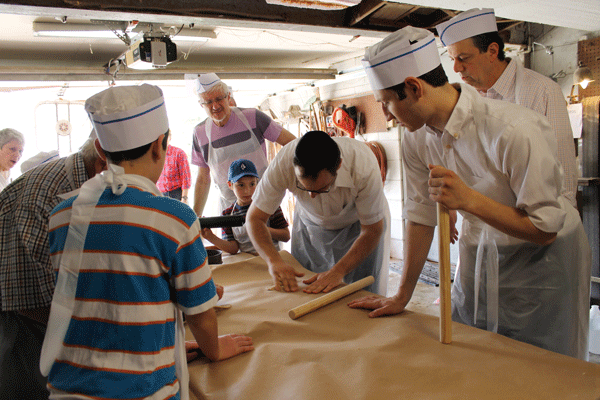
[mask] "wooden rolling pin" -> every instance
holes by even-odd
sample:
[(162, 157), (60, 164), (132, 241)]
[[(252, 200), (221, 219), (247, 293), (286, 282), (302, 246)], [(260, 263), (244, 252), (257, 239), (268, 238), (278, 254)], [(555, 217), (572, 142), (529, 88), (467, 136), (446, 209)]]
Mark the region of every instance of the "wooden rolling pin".
[(440, 308), (440, 341), (444, 344), (448, 344), (452, 342), (451, 300), (451, 290), (450, 247), (450, 222), (448, 208), (437, 202), (437, 216), (438, 234), (439, 256)]
[(346, 296), (374, 283), (374, 276), (369, 276), (350, 284), (342, 287), (324, 295), (292, 309), (288, 312), (290, 318), (294, 320), (306, 314), (316, 310), (337, 300), (345, 296)]

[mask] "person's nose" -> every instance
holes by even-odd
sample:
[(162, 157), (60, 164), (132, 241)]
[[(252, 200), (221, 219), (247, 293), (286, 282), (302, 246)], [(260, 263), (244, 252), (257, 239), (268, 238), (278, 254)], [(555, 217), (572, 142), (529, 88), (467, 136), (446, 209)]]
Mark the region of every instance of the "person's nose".
[(457, 73), (464, 71), (464, 67), (460, 61), (458, 60), (454, 60), (453, 65), (453, 70)]
[(387, 110), (387, 106), (386, 108), (382, 103), (382, 110), (386, 119), (386, 121), (390, 121), (395, 118), (394, 115)]

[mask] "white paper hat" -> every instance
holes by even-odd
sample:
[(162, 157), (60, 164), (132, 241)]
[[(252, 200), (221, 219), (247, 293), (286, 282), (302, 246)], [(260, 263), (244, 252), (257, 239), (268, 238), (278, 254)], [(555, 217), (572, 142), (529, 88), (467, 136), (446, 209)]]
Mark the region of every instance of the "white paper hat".
[(85, 107), (92, 122), (102, 149), (111, 152), (130, 150), (153, 142), (161, 135), (166, 133), (169, 128), (164, 98), (161, 89), (152, 85), (144, 84), (140, 86), (118, 86), (107, 89), (93, 96), (86, 100)]
[(203, 93), (210, 91), (213, 87), (221, 81), (219, 77), (214, 73), (209, 73), (205, 74), (200, 74), (196, 82), (196, 90), (198, 94)]
[(436, 26), (439, 37), (444, 46), (450, 45), (468, 38), (476, 36), (480, 34), (497, 31), (496, 19), (493, 9), (488, 8), (484, 9), (472, 9), (464, 12), (443, 23)]
[(408, 26), (391, 34), (380, 42), (366, 49), (365, 56), (362, 63), (371, 86), (372, 90), (379, 90), (388, 88), (401, 83), (408, 77), (418, 77), (434, 69), (441, 63), (434, 35), (427, 30)]
[(58, 150), (52, 150), (48, 152), (43, 151), (25, 161), (21, 165), (21, 172), (23, 173), (35, 167), (45, 163), (59, 158), (59, 154)]

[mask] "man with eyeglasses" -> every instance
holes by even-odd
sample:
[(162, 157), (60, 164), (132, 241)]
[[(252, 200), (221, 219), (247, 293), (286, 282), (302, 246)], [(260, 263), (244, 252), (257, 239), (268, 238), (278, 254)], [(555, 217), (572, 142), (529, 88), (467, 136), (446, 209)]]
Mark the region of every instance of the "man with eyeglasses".
[(231, 105), (231, 95), (228, 87), (215, 73), (201, 74), (197, 80), (196, 88), (199, 98), (199, 102), (210, 118), (197, 125), (194, 130), (191, 163), (199, 167), (198, 174), (194, 190), (194, 210), (197, 215), (202, 215), (205, 206), (212, 181), (218, 188), (220, 192), (220, 212), (236, 201), (236, 197), (227, 184), (227, 176), (229, 167), (232, 162), (240, 158), (251, 160), (256, 167), (261, 177), (268, 165), (265, 140), (276, 142), (283, 146), (295, 138), (293, 134), (283, 128), (264, 113), (254, 108), (238, 108)]
[(287, 190), (293, 194), (296, 200), (292, 231), (291, 253), (303, 267), (318, 274), (302, 281), (309, 286), (302, 289), (307, 293), (329, 292), (343, 282), (352, 283), (370, 275), (374, 275), (375, 283), (365, 289), (384, 296), (387, 289), (390, 229), (389, 208), (383, 192), (383, 185), (377, 161), (373, 153), (365, 143), (346, 137), (331, 138), (327, 133), (320, 131), (311, 131), (287, 145), (277, 154), (259, 183), (246, 217), (248, 232), (256, 250), (267, 263), (277, 291), (298, 291), (297, 277), (303, 276), (284, 261), (273, 245), (266, 222), (280, 204)]

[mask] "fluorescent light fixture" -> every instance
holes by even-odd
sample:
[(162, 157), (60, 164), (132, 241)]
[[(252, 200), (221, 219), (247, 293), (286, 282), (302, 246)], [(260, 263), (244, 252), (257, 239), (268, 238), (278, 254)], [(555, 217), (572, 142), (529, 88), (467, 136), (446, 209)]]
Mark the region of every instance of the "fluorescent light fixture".
[[(38, 22), (33, 22), (33, 28), (34, 36), (45, 37), (87, 38), (110, 39), (121, 40), (113, 31), (101, 24), (70, 23)], [(216, 33), (210, 30), (186, 29), (181, 30), (177, 35), (170, 37), (174, 41), (184, 41), (205, 43), (209, 38), (216, 38)], [(142, 34), (142, 30), (135, 29), (127, 34), (131, 36), (136, 36)], [(158, 34), (169, 34), (168, 29), (162, 30), (155, 26), (155, 32)]]

